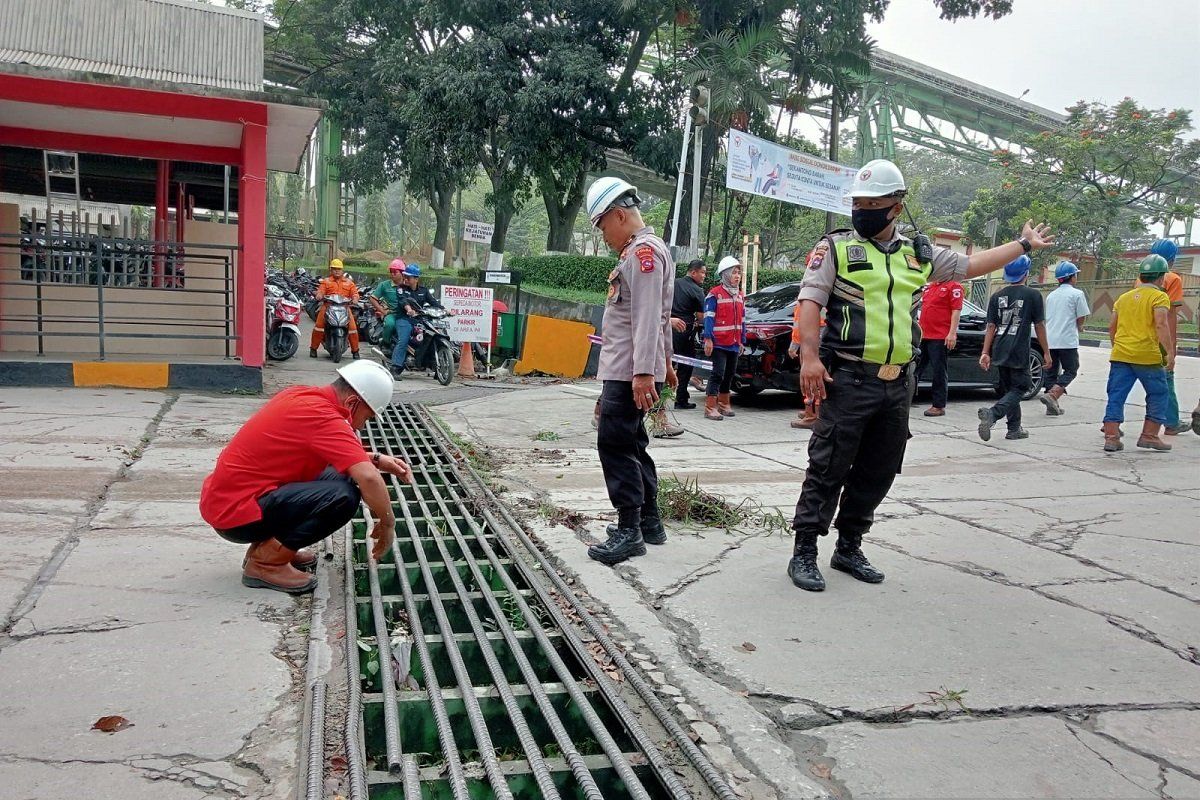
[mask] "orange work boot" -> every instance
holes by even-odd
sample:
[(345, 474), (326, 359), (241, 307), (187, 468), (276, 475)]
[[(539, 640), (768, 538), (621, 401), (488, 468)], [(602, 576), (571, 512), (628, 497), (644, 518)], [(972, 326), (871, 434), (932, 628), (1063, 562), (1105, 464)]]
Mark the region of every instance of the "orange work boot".
[(718, 398), (714, 395), (706, 395), (705, 410), (704, 415), (706, 419), (717, 421), (722, 421), (724, 418), (718, 409)]
[(1172, 445), (1166, 443), (1158, 436), (1162, 426), (1158, 423), (1147, 419), (1144, 423), (1143, 429), (1137, 441), (1136, 446), (1140, 448), (1144, 448), (1162, 452), (1171, 451)]
[(731, 406), (731, 393), (720, 393), (717, 398), (718, 402), (717, 407), (720, 414), (725, 417), (734, 417), (736, 415)]
[(1121, 433), (1118, 422), (1104, 422), (1102, 428), (1104, 435), (1104, 446), (1103, 448), (1105, 452), (1117, 452), (1123, 450), (1123, 444), (1121, 440)]
[(789, 425), (793, 428), (811, 430), (818, 419), (818, 415), (811, 410), (811, 407), (807, 407), (801, 411), (797, 418), (792, 420)]
[(249, 587), (270, 589), (291, 594), (301, 594), (311, 592), (317, 584), (316, 578), (291, 566), (297, 552), (287, 548), (274, 538), (261, 543), (251, 551), (243, 571), (242, 584)]
[[(298, 569), (306, 569), (314, 566), (318, 560), (316, 554), (311, 550), (306, 548), (295, 552), (291, 565)], [(261, 542), (250, 544), (241, 564), (244, 570), (252, 554), (259, 546)]]

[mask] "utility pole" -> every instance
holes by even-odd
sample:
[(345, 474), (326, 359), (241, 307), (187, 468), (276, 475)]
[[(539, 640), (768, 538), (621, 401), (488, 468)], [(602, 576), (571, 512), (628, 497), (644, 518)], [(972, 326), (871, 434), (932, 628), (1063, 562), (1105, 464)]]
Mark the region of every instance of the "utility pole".
[(709, 89), (705, 86), (699, 85), (694, 87), (691, 94), (692, 110), (694, 117), (694, 140), (691, 220), (690, 231), (690, 258), (695, 258), (699, 252), (699, 221), (702, 186), (701, 176), (702, 166), (703, 136), (708, 122)]

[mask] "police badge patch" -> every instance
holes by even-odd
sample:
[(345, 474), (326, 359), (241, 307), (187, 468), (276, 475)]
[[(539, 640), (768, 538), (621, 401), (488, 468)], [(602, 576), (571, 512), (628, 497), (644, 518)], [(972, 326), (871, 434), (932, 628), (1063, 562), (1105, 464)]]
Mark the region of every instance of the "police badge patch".
[(612, 270), (608, 277), (608, 281), (609, 285), (607, 293), (607, 301), (611, 303), (618, 298), (619, 292), (619, 268)]
[(815, 270), (820, 268), (828, 252), (829, 246), (827, 240), (822, 239), (813, 249), (808, 256), (806, 262), (807, 269)]
[(648, 245), (641, 245), (635, 251), (635, 256), (638, 260), (641, 272), (646, 273), (653, 272), (655, 267), (653, 248)]
[(867, 252), (864, 246), (855, 244), (847, 246), (847, 257), (850, 262), (863, 262), (867, 261)]

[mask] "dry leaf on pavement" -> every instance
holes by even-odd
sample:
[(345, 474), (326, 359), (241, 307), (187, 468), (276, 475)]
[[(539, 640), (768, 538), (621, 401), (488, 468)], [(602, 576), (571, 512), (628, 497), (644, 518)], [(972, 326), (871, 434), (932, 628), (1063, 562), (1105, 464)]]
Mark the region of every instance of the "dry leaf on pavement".
[(122, 716), (116, 715), (100, 717), (93, 725), (91, 729), (109, 733), (114, 733), (133, 726), (132, 722)]

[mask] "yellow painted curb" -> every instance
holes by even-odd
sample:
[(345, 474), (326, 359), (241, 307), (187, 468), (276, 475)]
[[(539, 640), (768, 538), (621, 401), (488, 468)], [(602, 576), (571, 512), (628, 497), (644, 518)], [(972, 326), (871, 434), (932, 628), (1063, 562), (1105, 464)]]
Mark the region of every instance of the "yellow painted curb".
[(74, 385), (78, 387), (115, 387), (156, 389), (167, 388), (169, 379), (169, 363), (118, 363), (96, 362), (73, 362)]

